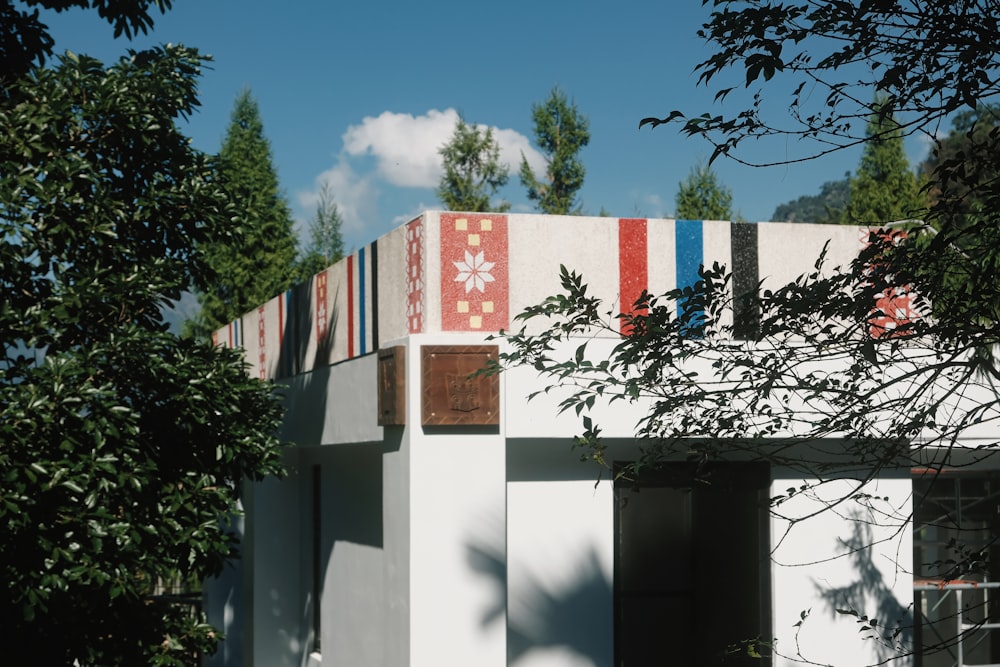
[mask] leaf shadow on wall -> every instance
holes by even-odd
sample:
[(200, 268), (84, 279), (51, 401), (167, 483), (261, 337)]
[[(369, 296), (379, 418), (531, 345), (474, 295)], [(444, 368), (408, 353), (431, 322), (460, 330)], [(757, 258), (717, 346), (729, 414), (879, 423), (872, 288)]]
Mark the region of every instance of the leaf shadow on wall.
[(327, 412), (326, 408), (328, 397), (322, 383), (327, 379), (330, 371), (330, 361), (339, 321), (338, 310), (339, 305), (335, 293), (324, 337), (319, 337), (311, 362), (307, 359), (310, 337), (316, 334), (316, 323), (310, 299), (316, 278), (293, 288), (288, 308), (277, 365), (276, 382), (279, 395), (284, 395), (285, 413), (281, 437), (290, 438), (293, 430), (296, 444), (303, 445), (321, 444)]
[(839, 538), (839, 546), (849, 558), (856, 573), (856, 579), (844, 586), (830, 588), (813, 581), (816, 590), (828, 605), (831, 616), (856, 616), (860, 631), (864, 633), (874, 657), (878, 664), (912, 653), (914, 643), (914, 620), (912, 604), (902, 605), (873, 558), (874, 538), (866, 517), (858, 514), (852, 518), (852, 535), (846, 539)]
[(594, 665), (608, 664), (611, 659), (607, 637), (612, 618), (610, 602), (613, 598), (612, 584), (603, 571), (597, 551), (593, 546), (582, 551), (570, 570), (574, 574), (568, 582), (547, 582), (537, 572), (528, 572), (515, 593), (508, 598), (508, 587), (506, 557), (502, 546), (480, 544), (467, 544), (467, 562), (472, 570), (492, 580), (496, 596), (494, 604), (484, 610), (480, 621), (483, 628), (507, 618), (507, 638), (508, 664), (513, 665), (533, 650), (562, 648), (590, 661)]

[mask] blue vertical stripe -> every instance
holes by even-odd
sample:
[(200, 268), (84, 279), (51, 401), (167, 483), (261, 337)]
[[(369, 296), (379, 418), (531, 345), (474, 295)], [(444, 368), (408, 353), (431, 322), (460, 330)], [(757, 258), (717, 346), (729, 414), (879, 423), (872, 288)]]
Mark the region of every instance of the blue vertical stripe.
[(360, 340), (359, 352), (362, 356), (367, 353), (366, 342), (365, 292), (366, 288), (365, 273), (365, 247), (359, 248), (358, 259), (358, 291), (359, 295), (358, 300), (359, 342)]
[[(704, 261), (703, 224), (701, 220), (676, 220), (675, 227), (676, 285), (678, 289), (692, 287), (700, 280), (699, 271)], [(688, 311), (683, 300), (678, 305), (678, 316), (686, 312), (696, 321), (704, 314), (702, 309)]]

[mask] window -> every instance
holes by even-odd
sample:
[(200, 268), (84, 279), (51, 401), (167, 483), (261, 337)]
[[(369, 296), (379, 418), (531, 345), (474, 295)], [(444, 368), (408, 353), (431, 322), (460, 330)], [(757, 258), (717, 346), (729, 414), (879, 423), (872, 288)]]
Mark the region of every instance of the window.
[(916, 667), (949, 667), (953, 665), (980, 665), (1000, 662), (1000, 557), (1000, 471), (920, 471), (914, 478), (914, 508), (915, 643), (917, 650)]

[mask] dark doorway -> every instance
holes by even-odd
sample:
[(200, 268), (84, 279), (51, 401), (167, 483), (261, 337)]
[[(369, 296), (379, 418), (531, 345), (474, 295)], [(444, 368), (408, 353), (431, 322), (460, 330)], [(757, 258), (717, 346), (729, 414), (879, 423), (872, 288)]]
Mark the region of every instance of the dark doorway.
[[(768, 494), (770, 478), (766, 464), (722, 464), (698, 469), (688, 464), (674, 464), (655, 471), (644, 472), (638, 482), (622, 481), (616, 484), (615, 544), (615, 664), (619, 667), (645, 667), (653, 665), (723, 666), (768, 665), (768, 650), (755, 640), (770, 641), (770, 583)], [(760, 650), (764, 659), (752, 655)]]

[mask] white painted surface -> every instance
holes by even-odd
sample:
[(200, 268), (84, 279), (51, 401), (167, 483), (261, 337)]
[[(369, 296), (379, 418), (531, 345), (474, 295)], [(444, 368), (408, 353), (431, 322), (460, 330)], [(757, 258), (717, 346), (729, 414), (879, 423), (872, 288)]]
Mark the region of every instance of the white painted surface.
[(647, 223), (648, 271), (649, 292), (655, 295), (659, 295), (676, 288), (676, 245), (675, 234), (676, 228), (674, 220), (650, 219)]
[[(519, 330), (523, 324), (512, 319), (526, 308), (562, 291), (559, 277), (561, 265), (581, 275), (591, 288), (589, 292), (605, 301), (608, 310), (614, 308), (620, 313), (618, 247), (618, 218), (592, 218), (569, 216), (510, 215), (508, 226), (509, 233), (510, 330)], [(531, 323), (532, 328), (537, 329), (540, 323)]]
[(502, 435), (453, 428), (433, 435), (412, 433), (410, 444), (410, 601), (411, 609), (409, 665), (504, 667), (506, 663), (506, 634), (504, 624), (490, 621), (490, 610), (504, 607), (503, 590), (480, 572), (473, 551), (478, 544), (504, 545), (505, 450)]
[(842, 225), (825, 225), (802, 223), (776, 223), (757, 223), (759, 277), (764, 283), (764, 289), (774, 289), (794, 281), (798, 276), (814, 270), (814, 264), (821, 254), (825, 244), (829, 243), (826, 261), (823, 266), (825, 275), (830, 275), (836, 266), (847, 268), (862, 247), (861, 234), (858, 227)]
[[(395, 231), (379, 249), (379, 303), (392, 311), (379, 319), (381, 336), (407, 346), (407, 427), (377, 427), (375, 354), (321, 368), (283, 381), (288, 411), (281, 436), (297, 442), (288, 479), (254, 486), (248, 530), (251, 574), (247, 665), (323, 665), (450, 666), (579, 667), (611, 664), (612, 650), (613, 493), (608, 480), (595, 485), (598, 469), (579, 462), (568, 443), (582, 428), (575, 413), (557, 414), (558, 395), (526, 402), (527, 394), (544, 386), (533, 369), (516, 369), (501, 377), (502, 423), (498, 429), (426, 428), (420, 427), (420, 345), (486, 343), (479, 334), (405, 334), (404, 256)], [(838, 538), (850, 538), (850, 521), (830, 512), (797, 527), (786, 539), (782, 520), (771, 521), (776, 561), (772, 569), (773, 629), (781, 652), (795, 654), (799, 612), (812, 609), (797, 636), (803, 657), (836, 666), (872, 663), (871, 643), (861, 640), (854, 617), (832, 614), (822, 592), (857, 580), (858, 562), (848, 558), (819, 562), (837, 550)], [(617, 220), (509, 215), (510, 315), (558, 290), (558, 264), (577, 264), (597, 292), (614, 304), (618, 292)], [(860, 246), (857, 228), (759, 223), (760, 276), (774, 285), (808, 271), (826, 239), (831, 238), (831, 265), (850, 261)], [(310, 655), (309, 465), (324, 465), (324, 542), (323, 653)], [(439, 331), (441, 318), (440, 213), (424, 213), (424, 331)], [(878, 579), (905, 606), (911, 597), (908, 574), (911, 540), (908, 528), (869, 553)], [(650, 220), (647, 227), (650, 258), (649, 276), (654, 292), (671, 289), (675, 281), (674, 221)], [(634, 457), (633, 430), (645, 407), (619, 402), (594, 413), (619, 458)], [(729, 223), (705, 223), (705, 259), (729, 263)], [(909, 479), (885, 479), (876, 486), (898, 512), (909, 514)], [(253, 362), (255, 313), (243, 318), (243, 338)], [(595, 358), (606, 357), (616, 337), (592, 342)], [(778, 479), (772, 484), (774, 495), (802, 480)], [(363, 528), (380, 519), (379, 536)], [(555, 612), (560, 600), (579, 601)], [(808, 511), (792, 502), (782, 510)], [(331, 304), (339, 285), (330, 280)]]
[(282, 380), (283, 388), (279, 388), (286, 410), (280, 437), (299, 445), (306, 445), (379, 442), (383, 439), (382, 428), (378, 426), (376, 391), (377, 381), (377, 354), (368, 355), (331, 366), (318, 367), (313, 371)]
[[(901, 525), (911, 514), (911, 483), (909, 477), (878, 480), (865, 490), (870, 494), (888, 497), (888, 501), (878, 500), (873, 503), (874, 512), (852, 501), (812, 517), (795, 526), (779, 518), (773, 518), (771, 523), (773, 551), (773, 628), (780, 657), (775, 659), (775, 667), (790, 667), (804, 660), (839, 667), (876, 664), (891, 654), (878, 652), (877, 642), (866, 638), (857, 617), (835, 612), (837, 608), (852, 608), (891, 627), (902, 612), (912, 605), (912, 530), (909, 524)], [(776, 509), (790, 518), (806, 516), (822, 508), (823, 503), (853, 488), (848, 480), (839, 480), (817, 490), (816, 496), (806, 492)], [(800, 479), (776, 479), (772, 485), (772, 497), (811, 482)], [(856, 599), (836, 592), (859, 582), (865, 582), (866, 594)], [(849, 546), (853, 544), (866, 547), (851, 556)], [(803, 612), (809, 614), (797, 628)], [(910, 664), (897, 660), (891, 664)], [(886, 615), (886, 607), (895, 610)]]
[[(308, 648), (305, 597), (309, 582), (303, 570), (304, 546), (308, 544), (302, 530), (296, 454), (290, 453), (290, 475), (283, 481), (270, 479), (252, 485), (252, 500), (248, 506), (252, 528), (251, 541), (253, 553), (250, 563), (252, 567), (252, 633), (249, 638), (252, 649), (252, 664), (273, 667), (300, 667), (304, 653)], [(301, 545), (291, 550), (288, 545)]]
[(610, 665), (613, 659), (613, 488), (608, 480), (595, 485), (594, 481), (586, 479), (559, 481), (512, 481), (507, 484), (508, 646), (510, 665), (517, 667), (584, 667)]

